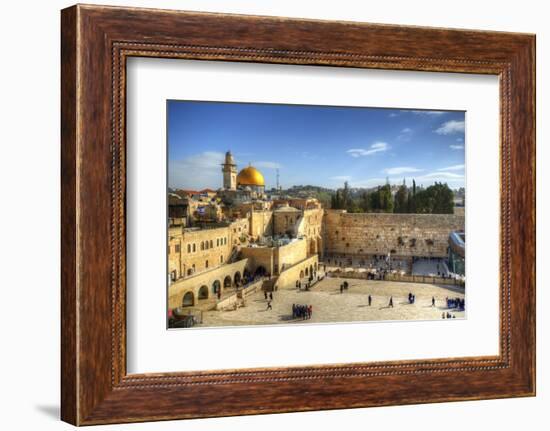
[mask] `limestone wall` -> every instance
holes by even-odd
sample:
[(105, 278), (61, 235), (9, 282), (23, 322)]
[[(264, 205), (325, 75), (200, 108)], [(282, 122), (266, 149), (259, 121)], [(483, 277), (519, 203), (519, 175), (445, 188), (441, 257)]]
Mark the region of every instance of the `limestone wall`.
[(250, 234), (254, 240), (264, 236), (273, 236), (273, 224), (272, 219), (273, 211), (251, 211)]
[(275, 249), (270, 247), (246, 247), (241, 249), (241, 256), (249, 260), (249, 267), (251, 268), (251, 272), (254, 273), (259, 266), (264, 267), (268, 273), (273, 274), (274, 264), (274, 259)]
[(168, 304), (170, 308), (181, 307), (184, 295), (190, 291), (193, 295), (194, 306), (201, 302), (199, 291), (201, 288), (206, 287), (207, 297), (201, 300), (213, 299), (214, 295), (214, 284), (219, 285), (223, 292), (225, 283), (230, 280), (233, 286), (236, 278), (241, 279), (248, 262), (247, 258), (242, 260), (216, 268), (188, 277), (181, 279), (176, 282), (171, 284), (168, 289)]
[(269, 274), (277, 274), (286, 267), (293, 265), (307, 257), (307, 242), (303, 239), (298, 239), (286, 245), (278, 247), (246, 247), (241, 249), (241, 257), (249, 259), (249, 267), (253, 273), (260, 266), (264, 267)]
[(312, 270), (316, 271), (318, 267), (318, 255), (313, 255), (305, 259), (288, 268), (281, 272), (274, 286), (275, 289), (294, 289), (296, 285), (296, 281), (300, 280), (301, 276), (305, 276), (306, 274), (310, 274)]
[(381, 214), (369, 213), (349, 214), (342, 210), (329, 210), (325, 212), (324, 227), (325, 252), (331, 254), (346, 254), (369, 255), (386, 254), (390, 252), (394, 255), (401, 256), (445, 257), (447, 255), (448, 237), (451, 230), (464, 230), (464, 216), (452, 214)]
[(276, 249), (275, 258), (275, 265), (277, 265), (279, 272), (283, 270), (287, 267), (291, 266), (300, 261), (304, 260), (307, 256), (307, 243), (304, 239), (300, 239), (294, 241), (287, 245), (280, 247)]
[(263, 280), (259, 280), (249, 285), (245, 288), (240, 291), (240, 294), (235, 293), (228, 297), (218, 302), (215, 306), (216, 310), (229, 310), (234, 309), (236, 303), (237, 303), (243, 299), (259, 290), (262, 286)]
[(176, 279), (193, 275), (200, 272), (217, 267), (225, 263), (230, 255), (231, 247), (231, 234), (228, 227), (222, 227), (211, 229), (194, 229), (169, 228), (168, 249), (168, 260), (170, 276), (175, 270), (176, 274)]

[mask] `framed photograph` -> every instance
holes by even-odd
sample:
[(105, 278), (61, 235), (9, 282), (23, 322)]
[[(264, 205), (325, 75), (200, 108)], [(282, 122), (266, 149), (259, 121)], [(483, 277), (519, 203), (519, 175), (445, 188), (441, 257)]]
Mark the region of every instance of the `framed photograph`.
[(62, 419), (76, 425), (84, 425), (528, 396), (535, 395), (535, 35), (80, 5), (62, 10), (62, 185)]

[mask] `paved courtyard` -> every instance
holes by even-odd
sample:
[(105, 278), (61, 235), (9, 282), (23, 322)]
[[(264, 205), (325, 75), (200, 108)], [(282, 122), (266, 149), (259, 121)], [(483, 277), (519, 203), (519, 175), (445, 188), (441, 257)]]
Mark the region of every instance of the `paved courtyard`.
[[(325, 278), (314, 286), (310, 291), (282, 290), (275, 292), (271, 310), (267, 310), (267, 303), (262, 292), (255, 293), (246, 298), (246, 306), (230, 311), (207, 311), (203, 313), (203, 322), (200, 326), (227, 326), (273, 324), (294, 324), (363, 321), (416, 320), (442, 320), (442, 313), (449, 312), (457, 318), (464, 318), (465, 313), (447, 309), (446, 298), (464, 298), (464, 289), (452, 286), (440, 286), (428, 284), (331, 278)], [(312, 305), (312, 318), (308, 320), (292, 319), (292, 304)], [(347, 280), (350, 286), (344, 293), (340, 293), (340, 284)], [(409, 304), (408, 299), (409, 292), (416, 296), (415, 304)], [(388, 307), (390, 296), (393, 296), (393, 308)], [(372, 295), (372, 306), (368, 306), (368, 294)], [(432, 295), (436, 300), (436, 307), (431, 306)]]

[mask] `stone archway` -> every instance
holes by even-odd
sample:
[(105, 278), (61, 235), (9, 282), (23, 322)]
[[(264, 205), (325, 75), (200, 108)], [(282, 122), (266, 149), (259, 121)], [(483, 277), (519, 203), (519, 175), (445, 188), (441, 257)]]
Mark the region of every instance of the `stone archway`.
[(313, 273), (313, 266), (311, 265), (310, 264), (309, 269), (310, 276), (311, 276), (315, 275)]
[(305, 276), (309, 276), (308, 268), (306, 265), (305, 272)]
[(241, 274), (238, 270), (234, 275), (233, 281), (235, 286), (239, 286), (241, 282), (242, 278), (241, 279)]
[(208, 288), (206, 285), (202, 285), (204, 286), (201, 286), (198, 292), (198, 299), (201, 300), (208, 299), (209, 294), (208, 293)]
[(183, 297), (182, 302), (182, 307), (194, 306), (194, 296), (193, 292), (186, 292)]
[(230, 277), (229, 275), (224, 278), (224, 282), (223, 285), (224, 289), (230, 288), (232, 286), (232, 282), (231, 275)]
[(214, 294), (218, 294), (216, 293), (221, 292), (221, 284), (219, 280), (215, 280), (212, 285), (212, 291)]
[(304, 277), (304, 272), (302, 269), (300, 272), (300, 279), (303, 279)]
[(262, 276), (264, 276), (267, 272), (264, 266), (259, 266), (256, 268), (255, 275)]

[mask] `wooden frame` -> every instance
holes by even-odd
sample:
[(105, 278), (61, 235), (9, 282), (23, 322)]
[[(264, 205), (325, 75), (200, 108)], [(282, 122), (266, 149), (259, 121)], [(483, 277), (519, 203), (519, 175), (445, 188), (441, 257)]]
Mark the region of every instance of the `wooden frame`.
[[(79, 5), (63, 10), (61, 34), (62, 54), (62, 220), (62, 373), (61, 419), (76, 425), (360, 407), (535, 395), (535, 39), (534, 35), (259, 17)], [(302, 367), (127, 375), (125, 362), (125, 67), (127, 57), (136, 56), (429, 71), (493, 74), (500, 76), (501, 136), (501, 207), (500, 352), (498, 356)], [(307, 396), (293, 383), (298, 380), (307, 381)], [(237, 399), (239, 403), (226, 403), (226, 399)]]

